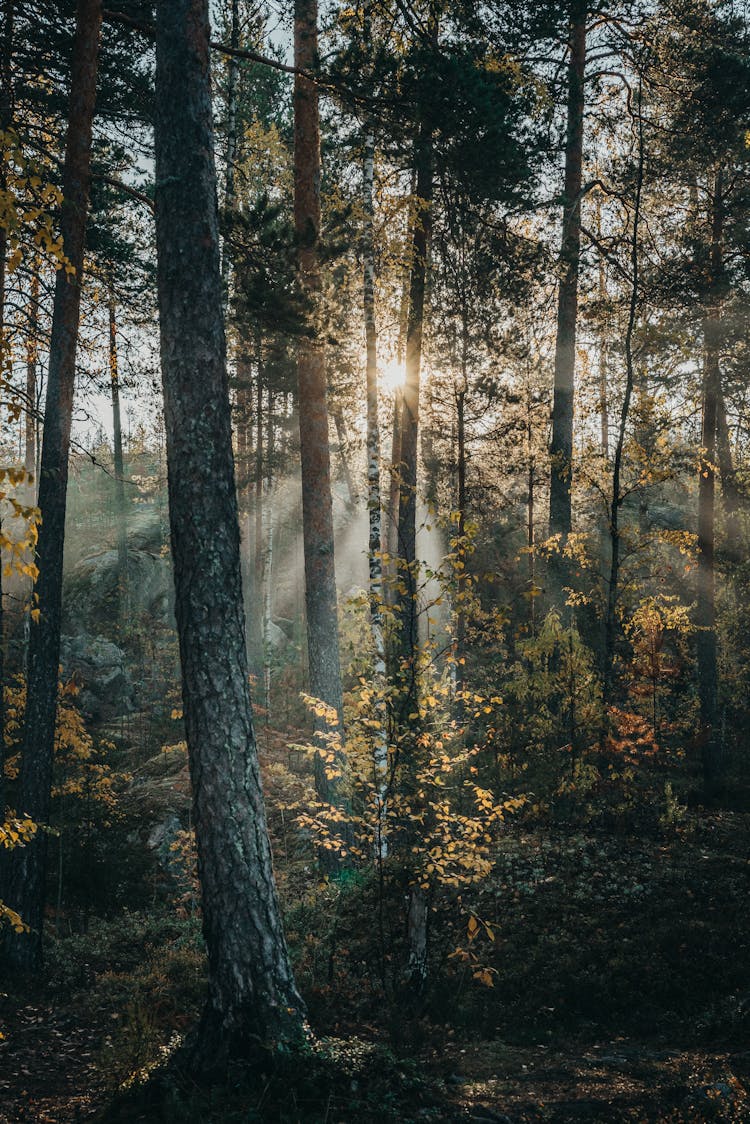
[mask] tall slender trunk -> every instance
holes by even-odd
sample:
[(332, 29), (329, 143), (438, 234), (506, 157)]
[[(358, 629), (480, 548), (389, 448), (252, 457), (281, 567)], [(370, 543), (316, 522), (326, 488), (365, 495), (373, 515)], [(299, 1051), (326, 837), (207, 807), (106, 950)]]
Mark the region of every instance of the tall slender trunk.
[(740, 510), (743, 505), (743, 494), (738, 482), (733, 460), (731, 443), (727, 418), (726, 402), (719, 378), (719, 386), (717, 396), (717, 457), (721, 480), (722, 499), (725, 519), (724, 534), (724, 549), (729, 560), (738, 564), (742, 559), (741, 528), (739, 516)]
[(342, 474), (347, 488), (348, 504), (350, 510), (355, 509), (357, 502), (357, 494), (349, 462), (348, 449), (348, 444), (345, 427), (343, 413), (340, 407), (336, 406), (333, 410), (333, 414), (338, 442), (338, 448)]
[[(406, 368), (402, 399), (398, 520), (399, 594), (397, 605), (399, 708), (399, 722), (403, 731), (410, 722), (408, 715), (414, 711), (418, 693), (418, 591), (419, 569), (416, 553), (416, 521), (420, 391), (422, 354), (428, 268), (432, 229), (433, 170), (433, 136), (428, 126), (421, 121), (416, 138), (414, 160), (416, 194), (410, 265), (409, 304), (406, 339)], [(428, 909), (425, 894), (417, 878), (411, 886), (408, 916), (408, 954), (406, 974), (409, 989), (418, 993), (423, 988), (427, 974), (427, 927)], [(417, 738), (413, 738), (409, 753), (407, 783), (416, 799)], [(431, 20), (430, 34), (436, 47), (438, 32), (437, 19)]]
[(40, 287), (39, 272), (40, 264), (38, 258), (33, 261), (30, 285), (30, 293), (27, 342), (26, 347), (26, 387), (25, 444), (24, 467), (31, 480), (29, 487), (32, 502), (36, 492), (36, 448), (37, 412), (38, 334), (39, 328), (38, 315), (39, 293)]
[(266, 421), (266, 438), (265, 477), (263, 487), (263, 503), (262, 526), (263, 533), (262, 570), (260, 577), (260, 585), (262, 600), (263, 685), (264, 706), (267, 714), (270, 714), (271, 695), (271, 637), (273, 590), (272, 580), (275, 520), (274, 500), (274, 397), (269, 385), (268, 392), (268, 409)]
[(723, 273), (723, 225), (722, 174), (720, 169), (716, 174), (712, 196), (710, 263), (711, 271), (710, 286), (703, 319), (704, 351), (702, 427), (698, 498), (698, 553), (696, 623), (698, 629), (696, 643), (704, 789), (709, 796), (713, 794), (720, 778), (722, 751), (719, 718), (715, 586), (715, 489), (718, 403), (721, 391), (720, 374), (721, 314), (719, 297), (716, 291)]
[(461, 362), (461, 386), (456, 396), (457, 474), (458, 545), (457, 554), (457, 588), (455, 657), (456, 663), (456, 674), (455, 685), (458, 698), (457, 715), (462, 721), (464, 710), (462, 696), (465, 680), (464, 664), (466, 652), (466, 599), (467, 593), (466, 570), (466, 453), (465, 404), (468, 387), (468, 346), (469, 342), (468, 309), (465, 302), (462, 311)]
[(377, 700), (375, 717), (378, 727), (374, 732), (373, 763), (376, 809), (375, 851), (378, 858), (383, 861), (387, 854), (386, 814), (387, 810), (388, 768), (387, 712), (385, 700), (386, 672), (383, 614), (383, 582), (381, 545), (382, 523), (381, 514), (380, 465), (381, 457), (378, 400), (377, 333), (375, 313), (374, 176), (375, 138), (368, 127), (364, 134), (363, 175), (363, 211), (364, 217), (362, 239), (363, 273), (363, 298), (366, 350), (367, 468), (369, 602), (374, 664), (374, 682)]
[[(572, 526), (571, 497), (574, 391), (581, 229), (581, 201), (584, 113), (584, 77), (586, 57), (586, 0), (570, 0), (570, 55), (568, 69), (568, 89), (562, 243), (560, 257), (561, 274), (558, 293), (557, 329), (554, 370), (554, 388), (552, 422), (549, 535), (559, 535), (563, 546)], [(565, 567), (560, 564), (558, 576), (564, 580)]]
[(265, 457), (263, 421), (264, 390), (270, 400), (270, 389), (267, 385), (261, 331), (256, 332), (256, 357), (257, 381), (254, 504), (254, 555), (253, 572), (257, 593), (250, 611), (251, 641), (249, 646), (253, 665), (262, 676), (264, 659), (262, 633), (262, 575), (264, 540), (263, 516), (264, 504), (264, 495), (263, 486)]
[(195, 1047), (195, 1067), (206, 1071), (216, 1068), (231, 1054), (247, 1054), (278, 1039), (300, 1039), (305, 1011), (295, 985), (285, 943), (272, 866), (250, 702), (241, 583), (238, 518), (223, 317), (210, 83), (208, 0), (158, 0), (156, 29), (156, 223), (162, 371), (165, 407), (171, 537), (186, 730), (193, 794), (193, 810), (202, 894), (203, 926), (209, 965), (209, 995)]
[[(0, 76), (0, 127), (6, 131), (11, 126), (13, 113), (12, 58), (14, 14), (14, 0), (5, 0), (3, 12), (2, 55), (2, 72)], [(4, 564), (0, 547), (0, 825), (4, 822), (5, 812), (5, 640), (3, 592), (3, 570)], [(5, 292), (7, 245), (7, 228), (3, 225), (0, 229), (0, 370), (4, 372), (6, 364), (5, 311)], [(0, 175), (0, 189), (7, 190), (4, 158)], [(0, 520), (0, 545), (2, 542), (2, 524)], [(27, 410), (27, 433), (29, 415)]]
[[(226, 159), (224, 204), (229, 224), (236, 205), (235, 172), (238, 141), (237, 90), (239, 67), (239, 58), (235, 55), (230, 55), (228, 61)], [(225, 313), (229, 302), (231, 263), (231, 251), (228, 243), (229, 239), (225, 238), (222, 250), (221, 264), (223, 305)], [(240, 42), (240, 25), (239, 0), (232, 0), (230, 38), (230, 45), (233, 50), (237, 50)]]
[(399, 552), (398, 527), (401, 466), (401, 425), (403, 404), (401, 387), (396, 387), (394, 395), (390, 459), (388, 473), (388, 501), (386, 530), (383, 538), (388, 560), (385, 570), (386, 579), (385, 586), (385, 601), (392, 608), (396, 602), (397, 563)]
[(124, 626), (128, 610), (128, 578), (127, 507), (125, 491), (124, 464), (121, 421), (119, 369), (117, 339), (116, 301), (113, 287), (110, 282), (109, 297), (109, 359), (110, 383), (113, 418), (113, 439), (116, 536), (118, 560), (118, 584), (117, 588), (118, 616), (121, 626)]
[(619, 596), (621, 550), (620, 510), (624, 497), (621, 485), (623, 454), (634, 384), (633, 338), (640, 296), (639, 241), (645, 153), (644, 142), (644, 125), (642, 111), (642, 90), (640, 84), (636, 101), (637, 159), (635, 193), (632, 217), (632, 233), (630, 250), (631, 288), (624, 348), (626, 369), (626, 379), (613, 462), (612, 488), (609, 515), (610, 549), (610, 564), (605, 613), (603, 685), (602, 696), (603, 706), (602, 739), (607, 727), (607, 708), (610, 702), (617, 632), (617, 611)]
[(406, 371), (402, 396), (398, 528), (399, 583), (403, 590), (398, 599), (398, 653), (402, 666), (402, 713), (412, 710), (416, 691), (416, 658), (418, 635), (418, 565), (416, 555), (416, 518), (420, 385), (428, 260), (432, 227), (433, 161), (433, 139), (426, 125), (420, 124), (415, 147), (417, 210), (414, 217), (409, 294), (409, 309), (406, 340)]
[[(314, 321), (310, 335), (300, 339), (298, 359), (299, 419), (302, 478), (303, 535), (305, 568), (305, 597), (311, 694), (325, 703), (338, 717), (338, 726), (342, 729), (343, 705), (339, 652), (327, 393), (324, 345)], [(297, 72), (294, 87), (294, 207), (300, 284), (311, 302), (313, 318), (317, 312), (322, 285), (319, 255), (320, 223), (320, 142), (317, 86)], [(318, 63), (317, 30), (317, 0), (295, 0), (295, 64), (300, 70), (314, 71)], [(316, 789), (321, 799), (337, 803), (337, 786), (327, 775), (321, 755), (316, 756)]]
[[(91, 144), (102, 14), (101, 0), (78, 0), (72, 60), (69, 110), (63, 178), (61, 229), (64, 252), (74, 271), (58, 270), (55, 288), (38, 498), (41, 520), (37, 549), (38, 578), (35, 589), (40, 620), (31, 626), (28, 651), (27, 696), (20, 774), (20, 808), (37, 823), (46, 824), (49, 818), (60, 645), (63, 557), (69, 450), (73, 403), (90, 174)], [(39, 832), (32, 842), (14, 852), (9, 902), (30, 926), (30, 932), (9, 937), (6, 962), (11, 969), (38, 971), (42, 960), (42, 925), (45, 896), (47, 832)]]

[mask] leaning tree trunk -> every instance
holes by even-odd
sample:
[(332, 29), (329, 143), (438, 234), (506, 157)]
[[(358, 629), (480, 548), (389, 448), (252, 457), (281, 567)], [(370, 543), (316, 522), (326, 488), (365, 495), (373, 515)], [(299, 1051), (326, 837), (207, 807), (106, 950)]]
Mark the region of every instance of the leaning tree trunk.
[[(38, 497), (41, 518), (36, 561), (40, 573), (35, 588), (40, 619), (30, 629), (27, 676), (27, 697), (20, 774), (20, 808), (37, 823), (46, 824), (49, 818), (60, 647), (63, 556), (69, 451), (90, 175), (91, 143), (102, 14), (101, 0), (78, 0), (75, 38), (73, 47), (68, 125), (64, 166), (61, 229), (64, 252), (74, 271), (58, 270), (54, 299)], [(9, 937), (6, 964), (17, 970), (38, 971), (42, 960), (42, 925), (45, 896), (47, 833), (39, 832), (33, 841), (14, 852), (8, 904), (22, 915), (30, 931)]]
[[(720, 394), (720, 348), (721, 328), (719, 299), (715, 291), (708, 295), (703, 323), (704, 339), (703, 406), (698, 498), (698, 553), (696, 623), (698, 630), (696, 636), (700, 728), (704, 789), (708, 796), (713, 794), (720, 778), (722, 751), (719, 718), (715, 586), (715, 490), (718, 406)], [(723, 270), (723, 251), (722, 177), (720, 171), (715, 178), (711, 218), (712, 228), (710, 253), (711, 267), (711, 284), (714, 291), (720, 283)]]
[(279, 1038), (296, 1040), (302, 1035), (304, 1010), (291, 972), (274, 881), (250, 703), (241, 583), (238, 519), (224, 333), (212, 119), (207, 0), (158, 0), (156, 30), (156, 222), (162, 373), (164, 392), (171, 536), (184, 711), (193, 795), (193, 809), (202, 895), (203, 925), (209, 964), (209, 997), (194, 1050), (196, 1067), (211, 1070), (228, 1055), (248, 1053)]
[[(305, 595), (311, 695), (325, 703), (342, 729), (343, 707), (339, 654), (327, 392), (324, 345), (314, 321), (309, 335), (303, 336), (299, 342), (298, 365), (300, 449), (301, 454)], [(317, 85), (298, 72), (294, 80), (294, 208), (300, 285), (311, 302), (313, 319), (317, 314), (322, 285), (319, 255), (320, 223), (320, 143)], [(317, 66), (317, 0), (295, 0), (295, 66), (303, 71), (314, 71)], [(337, 783), (328, 776), (321, 755), (316, 756), (316, 789), (320, 799), (334, 803), (340, 802)]]
[[(563, 221), (558, 302), (551, 446), (549, 536), (559, 536), (562, 548), (572, 528), (571, 492), (573, 441), (574, 386), (581, 230), (581, 202), (584, 108), (584, 77), (586, 54), (586, 26), (587, 6), (585, 0), (570, 0), (570, 56), (568, 70), (568, 90)], [(562, 585), (565, 579), (565, 566), (561, 564), (555, 568)], [(559, 591), (554, 589), (553, 596), (558, 597)]]

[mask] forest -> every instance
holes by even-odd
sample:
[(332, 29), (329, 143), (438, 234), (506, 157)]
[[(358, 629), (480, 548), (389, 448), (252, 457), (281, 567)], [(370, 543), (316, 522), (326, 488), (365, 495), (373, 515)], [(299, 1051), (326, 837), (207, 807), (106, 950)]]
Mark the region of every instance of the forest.
[(105, 0), (0, 0), (0, 1124), (493, 1121), (503, 1123), (750, 1121), (750, 15), (745, 0)]

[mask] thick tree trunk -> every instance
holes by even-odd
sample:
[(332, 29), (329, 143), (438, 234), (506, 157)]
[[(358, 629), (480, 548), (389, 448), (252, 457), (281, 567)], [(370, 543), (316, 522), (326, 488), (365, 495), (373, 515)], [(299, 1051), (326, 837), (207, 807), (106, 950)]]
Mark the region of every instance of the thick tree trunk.
[(373, 735), (373, 767), (376, 809), (375, 854), (381, 861), (387, 856), (386, 809), (388, 782), (388, 759), (387, 714), (385, 700), (386, 670), (383, 613), (383, 585), (381, 539), (382, 532), (380, 476), (381, 455), (378, 404), (377, 333), (375, 312), (374, 193), (374, 166), (375, 146), (374, 135), (368, 128), (364, 135), (363, 182), (363, 210), (364, 216), (362, 245), (363, 267), (363, 297), (366, 349), (367, 467), (369, 602), (374, 664), (374, 684), (378, 698), (375, 715), (378, 726)]
[[(720, 303), (715, 291), (708, 295), (703, 323), (704, 339), (703, 403), (698, 498), (698, 558), (696, 624), (698, 628), (696, 641), (701, 730), (700, 734), (704, 787), (707, 796), (713, 794), (720, 778), (722, 759), (721, 736), (719, 718), (715, 586), (715, 490), (718, 404), (721, 391), (720, 380), (720, 348), (721, 336)], [(711, 219), (712, 230), (710, 254), (711, 264), (711, 283), (713, 290), (719, 285), (723, 271), (723, 248), (722, 177), (720, 171), (715, 178)]]
[[(27, 676), (27, 698), (20, 775), (20, 809), (37, 823), (46, 824), (49, 818), (60, 644), (63, 557), (70, 434), (72, 417), (90, 170), (91, 144), (102, 11), (101, 0), (78, 0), (72, 61), (69, 111), (63, 179), (62, 235), (64, 251), (75, 272), (58, 271), (55, 289), (38, 498), (41, 516), (36, 561), (40, 572), (35, 589), (40, 616), (30, 630)], [(31, 931), (9, 937), (6, 963), (11, 969), (37, 971), (42, 962), (42, 926), (45, 895), (47, 834), (41, 831), (32, 842), (14, 852), (8, 904), (23, 916)]]
[[(570, 0), (570, 55), (568, 69), (568, 91), (562, 244), (560, 258), (561, 277), (559, 283), (552, 422), (549, 535), (559, 535), (563, 546), (572, 526), (571, 497), (574, 390), (581, 228), (581, 199), (584, 113), (584, 76), (586, 56), (586, 28), (587, 6), (585, 0)], [(563, 577), (565, 568), (559, 566), (559, 576)]]
[[(300, 450), (301, 456), (305, 589), (310, 685), (311, 694), (325, 703), (342, 728), (343, 704), (340, 671), (327, 394), (324, 346), (314, 322), (310, 334), (300, 339), (298, 361)], [(300, 284), (310, 300), (314, 319), (321, 290), (319, 251), (320, 223), (320, 141), (317, 85), (297, 73), (294, 90), (294, 207)], [(295, 0), (295, 66), (309, 72), (317, 67), (317, 0)], [(315, 773), (318, 797), (336, 804), (338, 784), (331, 781), (318, 754)]]
[(156, 134), (156, 221), (162, 372), (164, 392), (172, 550), (186, 725), (210, 991), (195, 1050), (195, 1067), (210, 1070), (230, 1054), (251, 1052), (256, 1041), (265, 1046), (278, 1039), (300, 1039), (305, 1012), (294, 982), (285, 943), (272, 868), (250, 702), (241, 587), (238, 520), (224, 335), (212, 121), (207, 0), (160, 0), (157, 5)]
[(125, 487), (120, 398), (119, 364), (118, 359), (116, 307), (114, 290), (110, 284), (109, 301), (109, 359), (110, 383), (113, 418), (113, 445), (116, 535), (118, 559), (118, 586), (117, 591), (118, 601), (117, 612), (121, 627), (125, 626), (128, 610), (128, 582), (127, 507)]

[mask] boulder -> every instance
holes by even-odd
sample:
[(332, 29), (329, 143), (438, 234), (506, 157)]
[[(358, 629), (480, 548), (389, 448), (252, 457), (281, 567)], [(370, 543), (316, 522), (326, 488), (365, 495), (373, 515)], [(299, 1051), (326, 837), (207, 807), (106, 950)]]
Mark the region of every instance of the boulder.
[(64, 679), (75, 678), (80, 687), (79, 703), (84, 716), (97, 722), (130, 713), (135, 709), (135, 690), (127, 665), (125, 653), (116, 644), (102, 636), (81, 632), (73, 636), (63, 636), (61, 643), (61, 661)]

